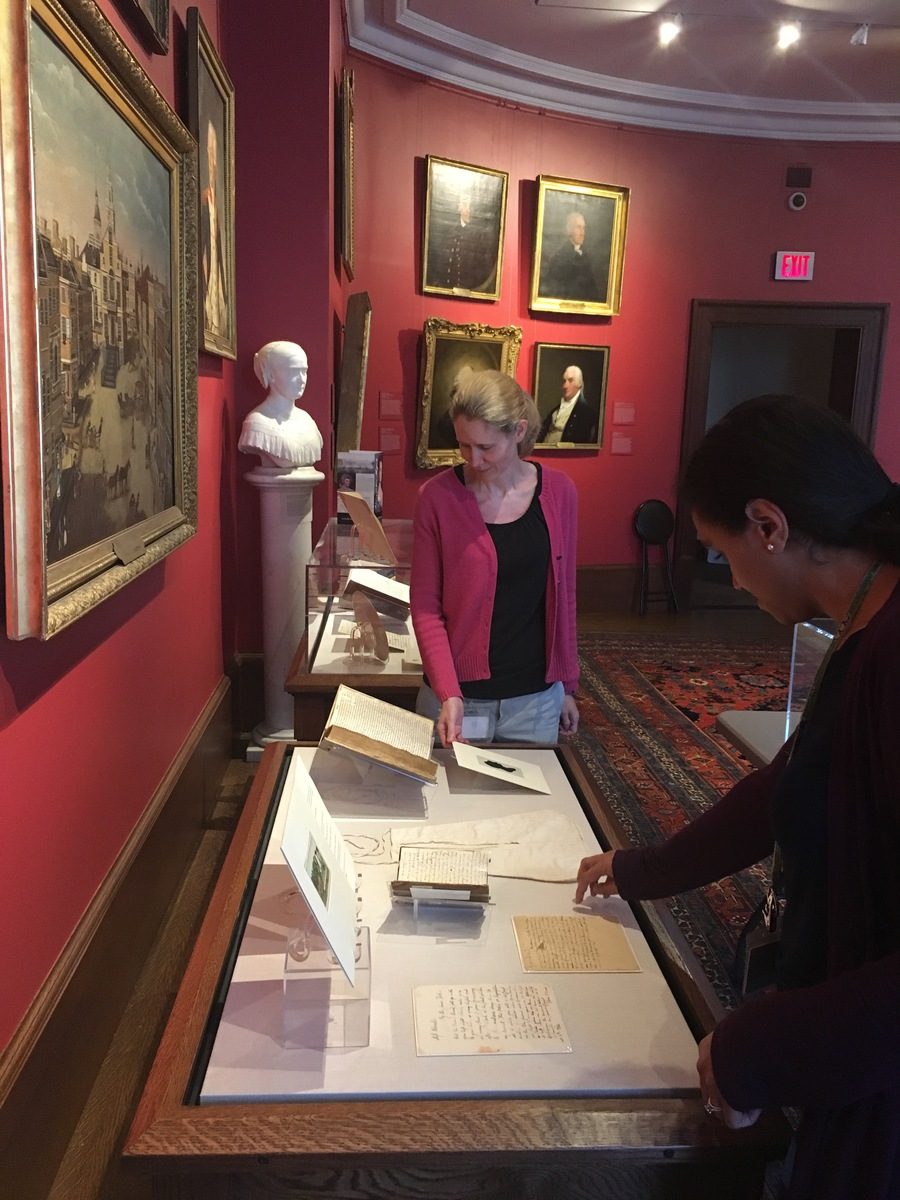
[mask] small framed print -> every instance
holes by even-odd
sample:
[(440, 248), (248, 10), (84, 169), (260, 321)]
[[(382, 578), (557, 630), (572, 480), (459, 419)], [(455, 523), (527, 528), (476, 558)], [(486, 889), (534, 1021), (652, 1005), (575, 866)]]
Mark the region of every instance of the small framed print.
[(499, 299), (508, 179), (507, 173), (428, 155), (423, 236), (423, 291), (427, 293), (491, 300)]
[(535, 348), (533, 397), (543, 419), (535, 447), (538, 451), (600, 449), (602, 444), (609, 356), (609, 347), (597, 346), (538, 343)]
[(119, 5), (123, 12), (130, 17), (135, 27), (157, 52), (167, 55), (169, 47), (169, 0), (119, 0)]
[(613, 315), (620, 310), (623, 264), (629, 196), (628, 188), (582, 182), (540, 175), (537, 211), (536, 233), (529, 306), (532, 310), (593, 315)]
[(522, 329), (512, 326), (494, 327), (478, 324), (455, 324), (441, 318), (430, 318), (425, 322), (422, 378), (420, 396), (420, 421), (416, 465), (420, 467), (438, 467), (462, 462), (449, 414), (450, 403), (456, 389), (466, 376), (487, 369), (498, 370), (513, 376), (522, 340)]

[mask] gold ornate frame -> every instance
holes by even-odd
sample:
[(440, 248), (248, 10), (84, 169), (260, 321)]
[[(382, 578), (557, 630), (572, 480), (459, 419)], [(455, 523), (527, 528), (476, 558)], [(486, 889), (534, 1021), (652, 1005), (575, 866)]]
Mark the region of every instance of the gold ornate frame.
[(498, 369), (513, 377), (522, 341), (522, 330), (516, 326), (493, 327), (475, 323), (455, 324), (442, 318), (430, 318), (425, 321), (419, 412), (419, 434), (416, 459), (417, 467), (430, 468), (454, 465), (462, 461), (455, 444), (451, 426), (442, 437), (441, 421), (450, 422), (446, 416), (452, 382), (461, 370)]
[[(236, 328), (235, 261), (235, 183), (234, 150), (235, 142), (234, 87), (209, 35), (198, 8), (192, 7), (187, 10), (188, 58), (188, 125), (198, 145), (198, 291), (197, 314), (201, 350), (235, 360), (237, 353)], [(218, 332), (206, 325), (203, 277), (203, 239), (202, 235), (203, 189), (203, 158), (206, 152), (206, 122), (215, 115), (204, 108), (202, 78), (205, 73), (221, 107), (222, 144), (218, 151), (222, 164), (223, 189), (221, 210), (223, 229), (218, 233), (224, 244), (227, 314), (224, 333)]]
[[(531, 310), (604, 316), (617, 314), (620, 308), (626, 231), (629, 199), (629, 188), (597, 184), (543, 175), (538, 177), (538, 198), (535, 241), (529, 306)], [(568, 252), (567, 220), (577, 214), (582, 214), (586, 229), (581, 255), (577, 259)], [(588, 262), (593, 285), (584, 286)]]
[(355, 193), (354, 97), (355, 77), (353, 70), (344, 67), (341, 74), (340, 95), (340, 185), (339, 189), (340, 207), (340, 253), (347, 276), (352, 282), (355, 268), (355, 232), (354, 215)]
[[(497, 301), (500, 294), (508, 183), (508, 173), (429, 155), (426, 161), (426, 180), (422, 251), (422, 290), (427, 293)], [(474, 274), (466, 282), (461, 278), (455, 283), (444, 277), (441, 267), (451, 252), (450, 240), (459, 220), (458, 204), (463, 193), (473, 200), (469, 225), (476, 235), (478, 257), (484, 265), (476, 271), (471, 249), (468, 254)]]
[[(196, 148), (192, 137), (159, 94), (92, 0), (13, 0), (0, 24), (0, 170), (2, 174), (2, 257), (0, 265), (0, 439), (4, 492), (6, 620), (10, 638), (50, 637), (161, 560), (195, 532), (197, 511), (196, 458)], [(35, 301), (39, 291), (36, 270), (39, 235), (36, 225), (33, 129), (31, 115), (31, 24), (36, 24), (72, 65), (76, 86), (107, 103), (140, 154), (147, 150), (163, 168), (169, 202), (167, 241), (170, 284), (168, 342), (154, 322), (154, 362), (160, 418), (170, 425), (161, 444), (173, 502), (165, 508), (134, 520), (94, 543), (48, 564), (48, 546), (54, 488), (64, 472), (52, 461), (61, 444), (50, 445), (45, 430), (53, 427), (50, 399), (44, 395), (42, 368), (45, 358)], [(66, 451), (76, 455), (75, 487), (81, 475), (83, 443)]]

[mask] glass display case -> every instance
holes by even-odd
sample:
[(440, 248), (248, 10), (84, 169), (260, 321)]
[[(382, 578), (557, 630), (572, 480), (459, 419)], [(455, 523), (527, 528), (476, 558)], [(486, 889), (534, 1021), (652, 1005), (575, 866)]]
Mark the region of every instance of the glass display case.
[[(355, 526), (346, 525), (332, 518), (327, 524), (306, 566), (306, 590), (307, 670), (314, 674), (398, 674), (422, 669), (409, 615), (408, 600), (412, 546), (412, 521), (401, 519), (384, 520), (382, 526), (395, 562), (389, 562), (387, 554), (373, 553), (364, 545)], [(352, 595), (359, 587), (368, 597), (387, 636), (389, 652), (385, 660), (378, 659), (358, 635)]]
[[(804, 708), (820, 665), (836, 633), (837, 622), (828, 618), (818, 618), (794, 625), (787, 711), (786, 716), (789, 721), (791, 717), (798, 718)], [(790, 730), (786, 725), (785, 739)]]
[[(706, 1115), (695, 1072), (696, 1042), (722, 1016), (684, 938), (656, 905), (607, 900), (596, 919), (619, 923), (637, 959), (639, 971), (527, 977), (553, 988), (572, 1048), (571, 1053), (422, 1056), (417, 1053), (414, 990), (425, 986), (521, 983), (524, 977), (511, 919), (515, 914), (570, 915), (572, 885), (495, 875), (491, 888), (493, 916), (482, 929), (425, 929), (391, 905), (389, 883), (397, 867), (369, 853), (387, 829), (482, 818), (493, 810), (503, 815), (561, 808), (586, 851), (622, 845), (619, 826), (573, 749), (519, 751), (540, 765), (552, 794), (471, 789), (471, 777), (443, 753), (440, 784), (429, 791), (427, 813), (409, 792), (348, 784), (330, 755), (320, 775), (313, 752), (279, 743), (267, 746), (175, 1001), (123, 1152), (128, 1171), (150, 1178), (155, 1196), (228, 1196), (238, 1200), (277, 1194), (369, 1198), (397, 1195), (535, 1196), (536, 1200), (595, 1193), (601, 1177), (606, 1194), (628, 1199), (716, 1196), (753, 1200), (762, 1194), (764, 1166), (785, 1151), (791, 1132), (780, 1110), (771, 1110), (737, 1136)], [(359, 954), (366, 969), (361, 1000), (324, 1009), (325, 968), (304, 979), (284, 965), (298, 920), (291, 893), (296, 887), (280, 852), (281, 822), (292, 800), (283, 792), (294, 753), (302, 754), (332, 815), (352, 800), (366, 812), (338, 819), (359, 865), (360, 925), (370, 933)], [(311, 1050), (306, 1032), (317, 1013), (319, 1037)]]

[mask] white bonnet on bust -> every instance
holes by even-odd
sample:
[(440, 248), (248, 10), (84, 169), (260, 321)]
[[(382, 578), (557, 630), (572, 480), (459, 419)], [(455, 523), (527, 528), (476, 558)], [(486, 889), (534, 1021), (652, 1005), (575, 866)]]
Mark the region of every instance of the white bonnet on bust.
[(307, 356), (298, 344), (287, 341), (272, 341), (264, 345), (254, 356), (254, 373), (262, 385), (269, 389), (266, 397), (244, 420), (238, 446), (240, 451), (259, 455), (261, 467), (287, 469), (315, 464), (321, 455), (323, 441), (315, 422), (309, 414), (295, 405), (294, 401), (302, 396), (306, 386), (308, 369)]

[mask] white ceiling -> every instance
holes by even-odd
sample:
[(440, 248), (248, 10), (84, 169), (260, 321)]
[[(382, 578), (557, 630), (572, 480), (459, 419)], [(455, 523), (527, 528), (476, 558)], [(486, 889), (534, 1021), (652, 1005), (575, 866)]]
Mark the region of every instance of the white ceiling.
[[(638, 125), (763, 137), (869, 141), (900, 141), (900, 0), (671, 0), (443, 0), (344, 0), (352, 48), (438, 80), (534, 107)], [(660, 46), (657, 34), (659, 13), (681, 13), (684, 31), (669, 47)], [(782, 20), (800, 20), (801, 42), (785, 52), (775, 49), (776, 29)], [(867, 46), (850, 45), (851, 33), (864, 21), (870, 24)]]

